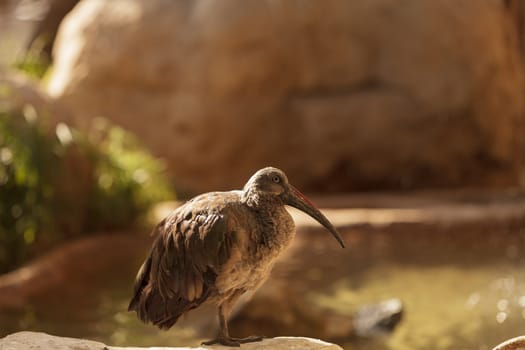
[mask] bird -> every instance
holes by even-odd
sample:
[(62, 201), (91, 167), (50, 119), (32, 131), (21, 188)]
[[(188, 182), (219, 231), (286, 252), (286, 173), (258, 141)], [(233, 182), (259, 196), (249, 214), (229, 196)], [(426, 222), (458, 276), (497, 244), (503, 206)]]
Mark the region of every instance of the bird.
[(205, 345), (218, 344), (237, 347), (244, 343), (259, 341), (264, 337), (256, 336), (237, 338), (230, 336), (228, 326), (228, 317), (234, 305), (244, 293), (254, 291), (262, 285), (268, 277), (277, 258), (290, 244), (295, 234), (295, 223), (284, 206), (294, 207), (314, 218), (331, 233), (344, 249), (345, 244), (337, 230), (313, 203), (290, 183), (282, 170), (272, 167), (267, 167), (257, 171), (247, 182), (242, 190), (204, 193), (193, 198), (167, 215), (153, 230), (155, 237), (150, 252), (137, 274), (128, 311), (135, 311), (142, 322), (154, 324), (161, 329), (169, 329), (176, 323), (180, 316), (205, 303), (214, 303), (217, 308), (220, 329), (217, 338), (201, 343)]

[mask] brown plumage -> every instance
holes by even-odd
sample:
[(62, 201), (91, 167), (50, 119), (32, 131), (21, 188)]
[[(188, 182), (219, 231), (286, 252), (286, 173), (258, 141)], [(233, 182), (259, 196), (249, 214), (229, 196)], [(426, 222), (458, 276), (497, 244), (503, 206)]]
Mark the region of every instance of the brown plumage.
[(220, 343), (224, 345), (237, 346), (244, 342), (261, 340), (261, 336), (241, 339), (230, 337), (227, 325), (228, 312), (243, 293), (257, 288), (266, 280), (277, 257), (289, 244), (295, 234), (294, 222), (284, 206), (293, 206), (309, 214), (329, 230), (344, 248), (344, 243), (336, 230), (321, 212), (288, 182), (286, 175), (279, 169), (268, 167), (255, 172), (242, 191), (216, 192), (202, 194), (192, 199), (174, 211), (158, 224), (155, 229), (156, 238), (149, 255), (137, 274), (133, 297), (129, 305), (129, 310), (135, 310), (142, 321), (152, 323), (165, 330), (173, 326), (181, 315), (205, 302), (215, 302), (218, 306), (220, 333), (218, 338), (204, 344)]

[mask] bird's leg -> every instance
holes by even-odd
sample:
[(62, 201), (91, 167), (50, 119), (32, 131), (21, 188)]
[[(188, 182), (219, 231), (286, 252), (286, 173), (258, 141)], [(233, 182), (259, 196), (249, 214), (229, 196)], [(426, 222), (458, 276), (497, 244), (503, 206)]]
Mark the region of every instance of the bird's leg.
[(240, 293), (236, 293), (226, 301), (219, 305), (218, 312), (220, 328), (219, 336), (215, 339), (201, 343), (204, 345), (208, 345), (219, 344), (227, 346), (239, 347), (243, 343), (260, 341), (264, 338), (261, 336), (252, 336), (244, 338), (234, 338), (229, 335), (228, 324), (227, 318), (229, 314), (230, 308), (235, 302), (241, 296), (243, 292), (238, 292)]
[(227, 303), (224, 303), (218, 306), (218, 313), (220, 328), (219, 334), (217, 338), (212, 340), (201, 343), (204, 345), (208, 345), (219, 344), (227, 346), (240, 347), (240, 342), (230, 337), (228, 328), (227, 319), (227, 315), (225, 305)]

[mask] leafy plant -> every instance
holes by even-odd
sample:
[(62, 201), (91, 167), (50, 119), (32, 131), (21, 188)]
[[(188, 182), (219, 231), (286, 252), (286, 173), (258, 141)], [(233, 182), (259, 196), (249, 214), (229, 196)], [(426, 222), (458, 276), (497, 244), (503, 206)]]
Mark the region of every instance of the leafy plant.
[(165, 176), (163, 164), (142, 148), (134, 137), (122, 129), (102, 120), (98, 120), (93, 131), (88, 134), (83, 134), (63, 124), (57, 125), (55, 134), (49, 132), (33, 108), (27, 107), (23, 113), (0, 113), (0, 273), (20, 264), (39, 250), (72, 236), (87, 234), (99, 229), (120, 229), (127, 228), (137, 223), (154, 203), (173, 198), (173, 193)]
[(59, 162), (54, 149), (57, 145), (44, 136), (41, 129), (32, 116), (32, 112), (28, 109), (25, 115), (0, 115), (0, 260), (0, 271), (20, 263), (27, 257), (28, 249), (22, 248), (31, 246), (35, 241), (38, 230), (44, 227), (51, 228), (52, 214), (47, 210), (53, 198), (53, 189), (46, 179), (50, 176), (49, 172), (57, 166)]
[(138, 217), (149, 209), (153, 203), (173, 198), (171, 189), (163, 175), (164, 165), (154, 158), (140, 146), (136, 138), (121, 128), (109, 125), (105, 119), (97, 119), (94, 124), (94, 129), (90, 134), (90, 144), (96, 145), (96, 151), (94, 156), (96, 181), (97, 185), (91, 195), (89, 210), (90, 215), (99, 219), (89, 223), (89, 229), (110, 228), (128, 227), (131, 219)]
[(31, 47), (18, 58), (12, 64), (15, 69), (19, 71), (36, 80), (43, 80), (51, 66), (50, 58), (43, 54), (43, 48), (46, 44), (46, 38), (42, 37), (34, 41)]

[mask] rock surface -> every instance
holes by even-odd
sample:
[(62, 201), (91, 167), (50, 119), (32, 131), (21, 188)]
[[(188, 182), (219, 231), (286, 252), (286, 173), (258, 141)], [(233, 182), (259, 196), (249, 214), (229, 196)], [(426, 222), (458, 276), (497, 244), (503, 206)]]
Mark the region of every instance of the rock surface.
[(525, 336), (520, 336), (508, 340), (500, 344), (493, 348), (493, 350), (517, 350), (525, 348)]
[(85, 128), (92, 118), (102, 115), (138, 134), (155, 153), (166, 158), (180, 188), (195, 192), (241, 185), (253, 170), (269, 164), (283, 168), (300, 188), (324, 190), (470, 185), (505, 185), (518, 183), (523, 159), (525, 112), (524, 99), (524, 70), (518, 32), (504, 1), (410, 0), (400, 6), (397, 0), (351, 1), (252, 1), (240, 0), (187, 2), (166, 0), (95, 1), (83, 0), (62, 24), (55, 49), (55, 67), (48, 86), (51, 94), (76, 110), (75, 122)]
[[(126, 347), (111, 347), (99, 342), (88, 340), (53, 336), (44, 333), (30, 332), (18, 332), (20, 333), (11, 334), (0, 340), (0, 350), (76, 350), (80, 349), (85, 350), (144, 350), (148, 349), (163, 350), (220, 349), (227, 348), (223, 346), (206, 346), (195, 348), (183, 348), (179, 347), (175, 348), (161, 347), (150, 348)], [(336, 345), (324, 342), (316, 339), (296, 337), (276, 337), (278, 338), (266, 339), (262, 342), (243, 344), (241, 349), (250, 350), (285, 350), (290, 349), (313, 350), (341, 350), (342, 348)]]

